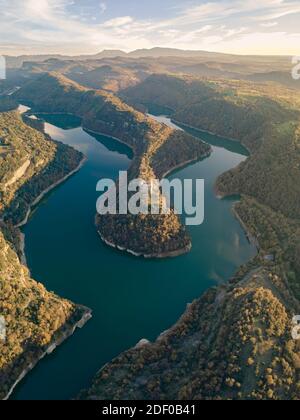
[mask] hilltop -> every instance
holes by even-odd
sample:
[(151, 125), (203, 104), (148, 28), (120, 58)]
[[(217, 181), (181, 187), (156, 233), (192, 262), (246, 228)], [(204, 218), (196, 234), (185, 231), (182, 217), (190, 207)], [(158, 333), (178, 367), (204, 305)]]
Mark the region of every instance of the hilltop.
[(291, 57), (285, 56), (244, 56), (201, 51), (188, 51), (164, 48), (155, 48), (148, 50), (139, 50), (128, 53), (117, 50), (109, 50), (93, 55), (66, 56), (58, 55), (7, 57), (8, 71), (8, 79), (6, 83), (11, 82), (20, 86), (42, 73), (54, 71), (62, 74), (68, 78), (90, 88), (107, 90), (113, 92), (117, 92), (140, 83), (153, 74), (166, 74), (189, 75), (195, 77), (217, 77), (221, 79), (231, 79), (264, 82), (270, 81), (296, 89), (300, 89), (300, 84), (291, 77)]

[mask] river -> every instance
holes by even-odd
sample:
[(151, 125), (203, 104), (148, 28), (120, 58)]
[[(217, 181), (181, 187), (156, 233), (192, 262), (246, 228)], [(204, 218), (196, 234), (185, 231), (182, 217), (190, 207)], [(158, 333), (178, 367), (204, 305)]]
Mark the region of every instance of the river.
[[(188, 254), (175, 259), (157, 260), (143, 260), (116, 251), (104, 245), (97, 234), (94, 224), (95, 206), (97, 198), (96, 185), (100, 178), (116, 178), (120, 170), (127, 170), (133, 155), (127, 147), (108, 137), (92, 135), (80, 128), (80, 121), (74, 117), (61, 115), (43, 115), (46, 125), (46, 132), (55, 139), (75, 147), (87, 156), (88, 160), (81, 170), (49, 194), (35, 210), (27, 225), (23, 229), (26, 236), (26, 257), (33, 277), (52, 291), (75, 302), (88, 306), (93, 310), (93, 319), (52, 354), (41, 362), (16, 389), (14, 398), (19, 400), (60, 399), (71, 399), (83, 388), (87, 387), (97, 371), (121, 352), (133, 346), (144, 337), (152, 341), (163, 331), (169, 328), (185, 310), (187, 304), (197, 298), (209, 287), (229, 279), (239, 266), (255, 255), (256, 250), (248, 241), (244, 232), (231, 211), (234, 200), (217, 200), (213, 188), (217, 176), (246, 159), (247, 153), (240, 144), (208, 134), (188, 130), (213, 145), (213, 153), (209, 158), (189, 166), (172, 174), (171, 178), (205, 178), (205, 221), (203, 225), (190, 228), (194, 249)], [(156, 117), (167, 124), (171, 121), (166, 117)]]

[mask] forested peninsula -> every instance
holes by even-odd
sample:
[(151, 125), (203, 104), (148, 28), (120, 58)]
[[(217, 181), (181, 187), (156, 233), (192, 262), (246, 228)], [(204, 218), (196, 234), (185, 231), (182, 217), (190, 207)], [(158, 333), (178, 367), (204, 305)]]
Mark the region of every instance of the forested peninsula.
[[(128, 145), (134, 151), (134, 158), (129, 171), (128, 179), (140, 178), (147, 182), (160, 178), (174, 169), (184, 165), (188, 162), (196, 161), (209, 155), (211, 150), (210, 146), (181, 131), (172, 129), (163, 124), (157, 122), (127, 105), (114, 95), (105, 91), (91, 89), (83, 87), (61, 75), (56, 73), (47, 73), (26, 85), (15, 95), (19, 100), (27, 100), (37, 112), (50, 112), (71, 113), (81, 118), (83, 129), (113, 137)], [(188, 233), (174, 210), (170, 209), (169, 214), (149, 215), (107, 215), (103, 216), (97, 215), (96, 220), (97, 228), (102, 239), (109, 245), (136, 255), (154, 258), (159, 257), (177, 256), (190, 250), (191, 246), (191, 240)], [(158, 197), (160, 207), (164, 197)]]

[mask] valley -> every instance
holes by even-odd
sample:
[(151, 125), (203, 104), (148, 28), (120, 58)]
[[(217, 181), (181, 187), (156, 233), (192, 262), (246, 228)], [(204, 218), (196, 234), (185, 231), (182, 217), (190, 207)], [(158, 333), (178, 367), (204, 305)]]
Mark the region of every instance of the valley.
[[(247, 152), (235, 143), (224, 141), (225, 149), (220, 143), (209, 158), (182, 169), (171, 176), (181, 178), (203, 176), (207, 181), (206, 208), (211, 216), (204, 226), (189, 228), (193, 243), (191, 252), (178, 258), (159, 260), (145, 260), (115, 251), (99, 241), (94, 225), (95, 204), (98, 194), (94, 186), (101, 177), (116, 177), (120, 170), (126, 170), (131, 164), (132, 152), (125, 146), (110, 138), (90, 134), (74, 127), (72, 117), (60, 115), (40, 115), (46, 121), (45, 130), (51, 137), (74, 147), (84, 153), (88, 158), (87, 163), (75, 176), (52, 193), (43, 205), (39, 206), (24, 229), (27, 261), (34, 277), (40, 279), (47, 288), (93, 309), (93, 317), (81, 332), (70, 339), (50, 358), (46, 358), (28, 377), (15, 393), (15, 399), (71, 399), (83, 388), (88, 386), (95, 372), (122, 351), (133, 346), (144, 337), (153, 340), (176, 321), (188, 304), (210, 287), (234, 275), (237, 268), (256, 254), (256, 248), (250, 245), (241, 227), (231, 212), (233, 201), (221, 201), (216, 199), (213, 189), (216, 176), (236, 165), (246, 158)], [(212, 144), (218, 139), (203, 132), (204, 139)], [(42, 386), (46, 379), (47, 387)], [(58, 374), (61, 380), (57, 384)], [(41, 240), (45, 246), (40, 247)]]
[(292, 316), (299, 311), (299, 188), (299, 99), (294, 91), (275, 86), (254, 85), (246, 82), (211, 80), (165, 75), (154, 75), (135, 87), (123, 92), (123, 98), (137, 107), (146, 110), (153, 106), (168, 107), (173, 121), (184, 127), (193, 127), (206, 130), (241, 141), (251, 152), (249, 159), (219, 177), (215, 185), (215, 192), (220, 198), (241, 194), (241, 201), (234, 206), (234, 212), (259, 249), (259, 255), (240, 268), (228, 284), (213, 288), (192, 304), (173, 328), (160, 336), (154, 343), (145, 343), (120, 355), (99, 372), (90, 388), (80, 394), (80, 398), (86, 399), (124, 398), (154, 400), (161, 399), (272, 400), (299, 399), (299, 342), (291, 340)]
[[(291, 338), (293, 314), (299, 313), (300, 238), (299, 141), (300, 102), (295, 84), (287, 81), (287, 64), (284, 58), (242, 57), (237, 65), (237, 56), (183, 53), (185, 58), (155, 50), (155, 60), (142, 51), (137, 56), (124, 54), (87, 58), (47, 57), (44, 61), (22, 62), (12, 71), (22, 87), (1, 100), (0, 129), (1, 191), (0, 195), (5, 298), (1, 312), (18, 321), (14, 328), (18, 335), (30, 323), (28, 341), (11, 340), (17, 351), (9, 349), (2, 363), (9, 368), (3, 378), (3, 397), (13, 386), (13, 378), (19, 378), (58, 343), (82, 320), (90, 318), (91, 310), (57, 297), (62, 296), (92, 308), (93, 318), (84, 329), (61, 346), (59, 351), (39, 364), (16, 390), (15, 399), (69, 399), (77, 395), (79, 399), (213, 400), (268, 399), (299, 399), (299, 342)], [(206, 220), (202, 226), (187, 229), (173, 210), (166, 216), (97, 216), (95, 229), (96, 182), (102, 177), (117, 177), (118, 171), (127, 169), (130, 179), (140, 177), (148, 182), (157, 177), (204, 178), (206, 186)], [(25, 292), (24, 310), (17, 318), (8, 302), (22, 301)], [(15, 110), (18, 101), (33, 108), (21, 118)], [(24, 261), (23, 236), (16, 228), (21, 226), (25, 234), (25, 253), (31, 273), (19, 262)], [(55, 294), (50, 293), (30, 279), (31, 275)], [(64, 313), (54, 321), (52, 310)], [(64, 374), (59, 385), (56, 378), (62, 370)], [(121, 250), (149, 259), (136, 258)], [(46, 376), (48, 388), (42, 387)]]

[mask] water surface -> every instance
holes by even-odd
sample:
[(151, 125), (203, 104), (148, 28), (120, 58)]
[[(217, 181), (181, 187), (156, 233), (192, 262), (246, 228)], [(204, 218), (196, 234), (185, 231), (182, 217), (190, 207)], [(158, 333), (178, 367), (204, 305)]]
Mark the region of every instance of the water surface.
[[(132, 157), (131, 152), (127, 147), (108, 137), (90, 135), (78, 127), (79, 121), (69, 116), (42, 115), (47, 122), (46, 131), (55, 139), (71, 145), (84, 153), (89, 159), (80, 171), (48, 195), (35, 211), (24, 231), (26, 235), (26, 253), (28, 264), (34, 278), (59, 295), (90, 307), (93, 311), (93, 319), (50, 356), (43, 360), (18, 387), (14, 397), (18, 399), (68, 399), (74, 397), (83, 388), (88, 386), (95, 373), (106, 363), (123, 351), (133, 346), (142, 338), (153, 340), (176, 321), (185, 309), (186, 305), (216, 283), (225, 281), (235, 273), (237, 267), (255, 255), (255, 249), (249, 244), (241, 227), (231, 212), (233, 200), (219, 200), (214, 196), (213, 185), (218, 175), (237, 165), (246, 158), (247, 153), (239, 144), (201, 132), (202, 138), (213, 145), (213, 154), (205, 160), (191, 165), (177, 172), (172, 177), (205, 179), (205, 209), (206, 215), (204, 224), (190, 229), (193, 241), (192, 252), (176, 259), (150, 260), (138, 259), (111, 249), (101, 242), (94, 227), (95, 207), (97, 198), (96, 185), (101, 177), (117, 177), (119, 171), (128, 169)], [(169, 123), (168, 118), (164, 117), (164, 122)]]

